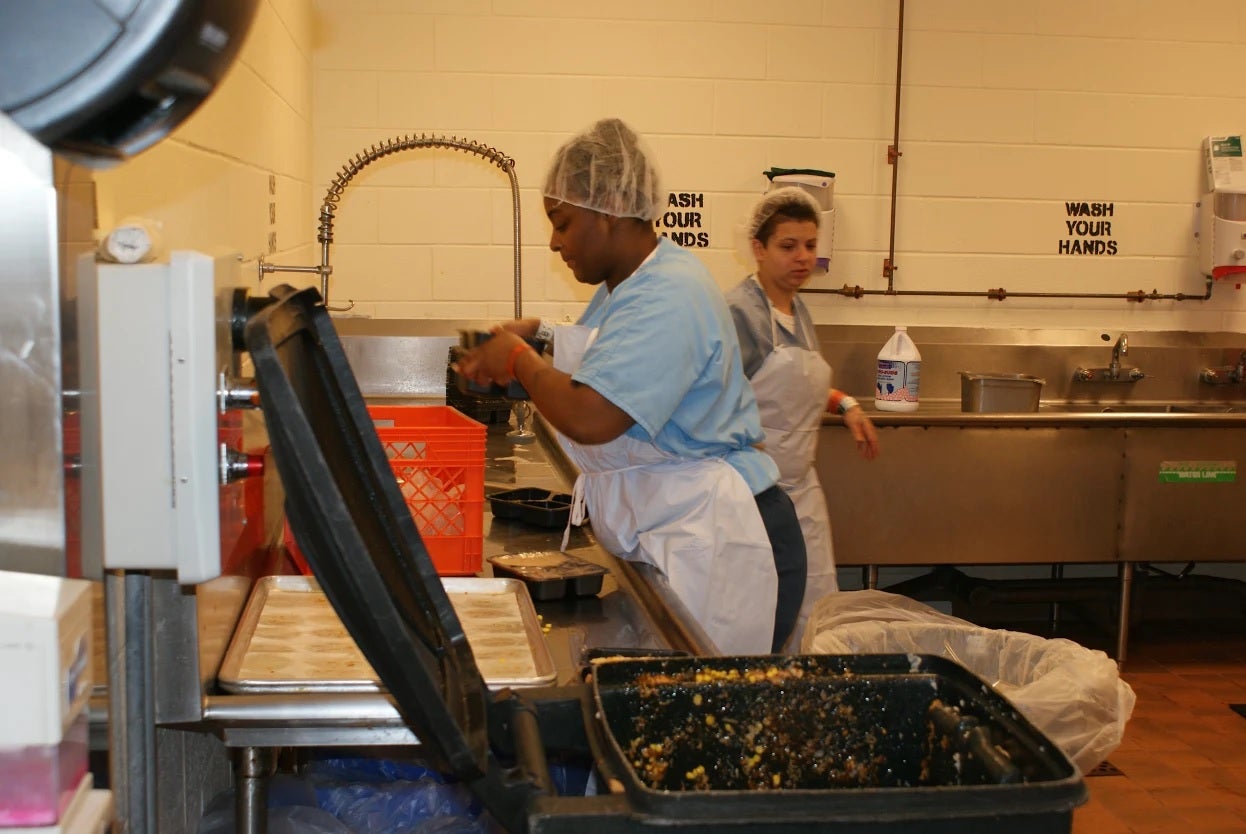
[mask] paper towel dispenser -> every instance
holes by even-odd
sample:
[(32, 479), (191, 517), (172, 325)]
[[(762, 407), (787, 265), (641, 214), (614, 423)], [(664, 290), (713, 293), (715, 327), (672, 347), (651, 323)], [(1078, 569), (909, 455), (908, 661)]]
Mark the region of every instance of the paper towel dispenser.
[(1198, 254), (1200, 271), (1216, 280), (1230, 280), (1240, 282), (1246, 279), (1246, 158), (1241, 134), (1205, 138), (1203, 145), (1206, 175), (1205, 192), (1198, 205)]
[(109, 167), (153, 145), (184, 120), (207, 98), (233, 61), (253, 17), (257, 0), (39, 0), (6, 3), (0, 35), (0, 109), (41, 143), (74, 160), (93, 167)]

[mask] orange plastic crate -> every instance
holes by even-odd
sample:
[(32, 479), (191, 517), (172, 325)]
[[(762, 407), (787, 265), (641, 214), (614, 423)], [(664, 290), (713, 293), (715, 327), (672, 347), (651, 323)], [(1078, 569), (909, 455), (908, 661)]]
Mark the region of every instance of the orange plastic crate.
[[(399, 485), (438, 573), (447, 576), (476, 575), (482, 568), (483, 536), (484, 470), (486, 427), (449, 406), (432, 405), (428, 406), (373, 406), (368, 408)], [(299, 569), (306, 573), (310, 572), (287, 525), (285, 533), (286, 546)]]

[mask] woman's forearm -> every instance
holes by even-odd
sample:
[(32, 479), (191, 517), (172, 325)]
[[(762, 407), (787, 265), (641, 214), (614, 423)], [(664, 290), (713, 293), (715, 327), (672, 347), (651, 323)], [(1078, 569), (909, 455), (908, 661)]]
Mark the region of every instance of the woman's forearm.
[(553, 427), (573, 441), (583, 444), (600, 444), (616, 439), (634, 424), (634, 420), (624, 411), (589, 386), (574, 382), (570, 375), (556, 369), (533, 351), (524, 351), (514, 363), (514, 376), (527, 391), (532, 402)]

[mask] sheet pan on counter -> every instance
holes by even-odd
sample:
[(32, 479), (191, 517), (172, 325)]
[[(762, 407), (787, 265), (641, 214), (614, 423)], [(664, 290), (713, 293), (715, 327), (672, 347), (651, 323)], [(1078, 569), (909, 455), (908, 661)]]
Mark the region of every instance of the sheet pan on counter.
[[(223, 690), (233, 693), (318, 693), (377, 692), (383, 689), (379, 678), (359, 649), (314, 578), (299, 576), (273, 576), (260, 579), (252, 592), (223, 661), (217, 681)], [(517, 579), (446, 577), (442, 582), (461, 622), (485, 683), (491, 688), (537, 686), (555, 682), (555, 666), (526, 586)]]

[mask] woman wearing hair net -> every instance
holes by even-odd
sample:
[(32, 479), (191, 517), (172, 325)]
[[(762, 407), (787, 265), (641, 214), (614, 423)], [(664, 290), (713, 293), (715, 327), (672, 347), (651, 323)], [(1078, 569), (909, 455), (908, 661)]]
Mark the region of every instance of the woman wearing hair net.
[(550, 248), (560, 254), (578, 282), (599, 287), (576, 326), (555, 327), (553, 367), (523, 341), (544, 329), (537, 319), (509, 322), (494, 329), (495, 336), (460, 360), (460, 372), (479, 382), (520, 382), (547, 421), (560, 433), (559, 441), (581, 473), (575, 484), (572, 522), (581, 523), (586, 509), (596, 538), (617, 557), (650, 563), (662, 571), (675, 594), (722, 654), (753, 654), (779, 650), (792, 631), (803, 595), (806, 571), (804, 544), (792, 503), (778, 485), (775, 463), (753, 446), (763, 439), (757, 408), (743, 371), (732, 318), (714, 281), (696, 256), (656, 234), (652, 222), (665, 206), (656, 173), (636, 134), (618, 119), (606, 119), (566, 143), (558, 150), (543, 187), (545, 211), (552, 225)]
[(817, 436), (824, 411), (840, 412), (856, 441), (859, 453), (866, 459), (874, 459), (879, 450), (876, 428), (854, 399), (831, 387), (832, 370), (819, 353), (811, 315), (797, 292), (808, 282), (817, 259), (816, 249), (821, 212), (818, 205), (803, 189), (787, 186), (770, 191), (754, 207), (748, 231), (757, 270), (727, 294), (741, 347), (744, 370), (752, 383), (766, 437), (764, 449), (779, 467), (780, 483), (795, 504), (806, 544), (808, 577), (793, 644), (798, 646), (812, 606), (819, 598), (838, 589), (826, 501), (814, 465)]

